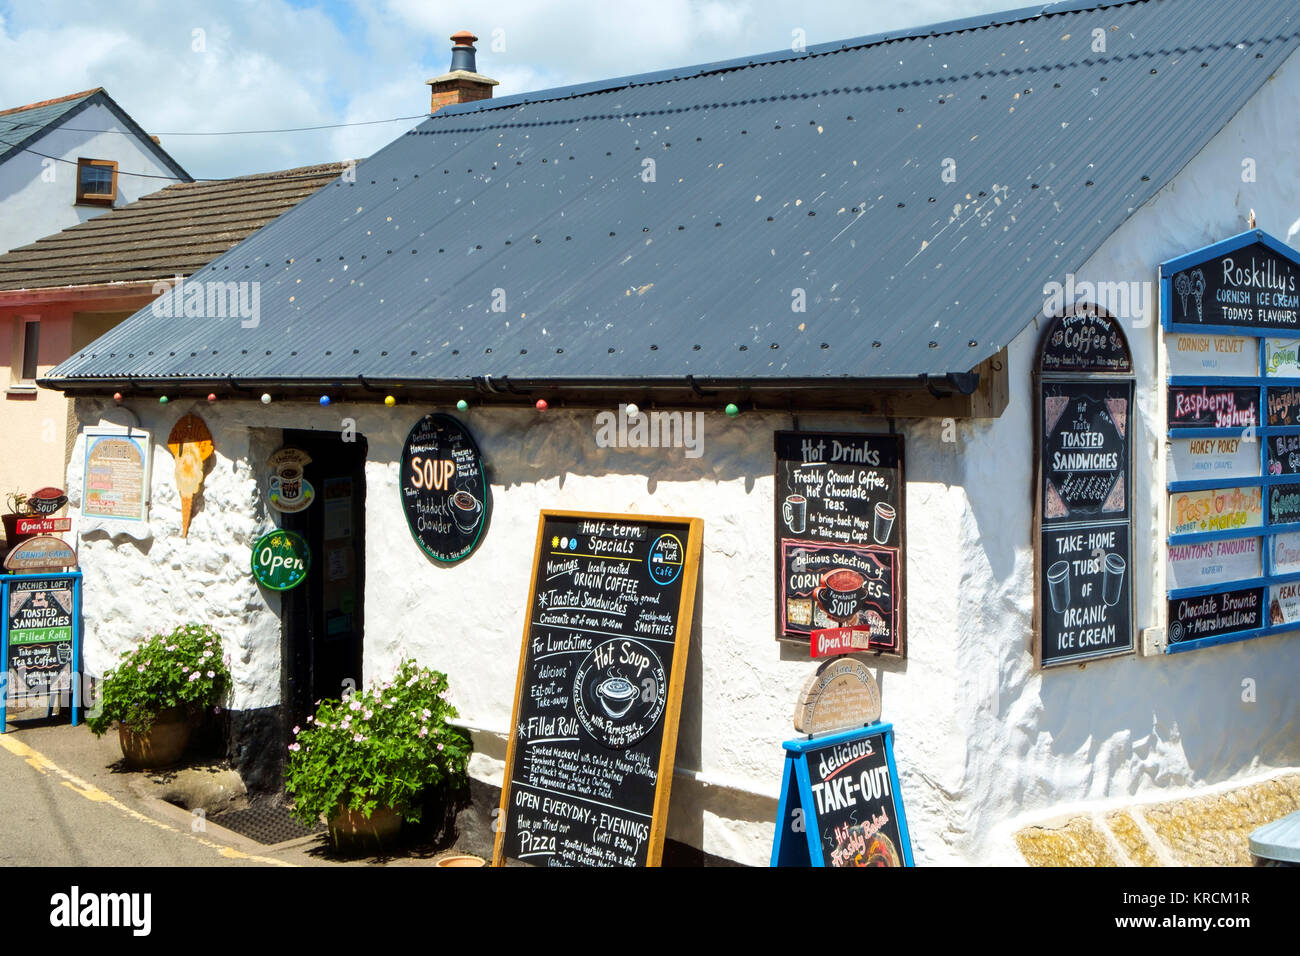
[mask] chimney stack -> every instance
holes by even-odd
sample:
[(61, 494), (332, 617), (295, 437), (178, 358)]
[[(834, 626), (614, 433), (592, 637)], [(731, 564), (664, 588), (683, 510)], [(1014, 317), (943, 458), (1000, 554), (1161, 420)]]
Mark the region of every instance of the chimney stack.
[(448, 105), (472, 102), (492, 98), (492, 88), (499, 82), (477, 72), (475, 60), (476, 49), (473, 44), (479, 39), (468, 31), (461, 31), (451, 36), (453, 44), (450, 72), (426, 81), (431, 88), (431, 114)]

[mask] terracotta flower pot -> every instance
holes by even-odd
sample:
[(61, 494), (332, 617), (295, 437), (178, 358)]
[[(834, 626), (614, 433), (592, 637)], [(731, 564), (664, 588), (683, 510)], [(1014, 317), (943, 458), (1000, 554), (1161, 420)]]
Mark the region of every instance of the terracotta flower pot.
[(136, 769), (152, 769), (165, 767), (175, 763), (180, 759), (189, 743), (193, 728), (193, 722), (183, 708), (175, 707), (161, 711), (148, 731), (142, 734), (136, 732), (126, 723), (119, 724), (119, 739), (124, 758), (129, 766)]
[(436, 867), (485, 867), (487, 864), (483, 858), (471, 855), (455, 855), (439, 859), (436, 863)]
[(332, 843), (338, 851), (351, 853), (374, 851), (391, 847), (397, 842), (403, 822), (400, 813), (389, 807), (376, 807), (368, 819), (361, 811), (355, 811), (342, 805), (338, 812), (329, 822), (329, 831)]

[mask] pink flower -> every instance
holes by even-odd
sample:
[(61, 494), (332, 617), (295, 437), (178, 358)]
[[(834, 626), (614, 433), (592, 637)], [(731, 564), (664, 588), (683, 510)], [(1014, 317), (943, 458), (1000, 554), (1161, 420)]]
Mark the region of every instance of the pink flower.
[(182, 665), (182, 672), (185, 673), (189, 672), (189, 670), (188, 665)]
[(356, 700), (352, 700), (349, 705), (349, 709), (355, 712), (361, 710), (362, 706), (360, 702)]
[(306, 719), (308, 723), (313, 723), (314, 721), (314, 716), (312, 715), (308, 715)]
[(444, 690), (438, 694), (439, 698), (445, 701), (449, 700), (450, 696), (450, 690)]
[(300, 743), (294, 742), (288, 746), (289, 751), (298, 752), (301, 748)]
[(423, 726), (419, 732), (418, 736), (422, 738), (427, 736), (428, 730), (428, 726)]
[(301, 729), (300, 726), (295, 725), (292, 731), (294, 735), (298, 735)]
[(362, 742), (366, 739), (362, 734), (357, 733), (353, 737), (354, 742)]
[(432, 712), (428, 708), (424, 708), (421, 712), (422, 716), (426, 719), (428, 719), (432, 716)]
[(438, 742), (437, 746), (437, 750), (439, 751), (443, 751), (444, 749), (444, 744)]
[(144, 665), (138, 665), (137, 669), (139, 673), (143, 673), (146, 669)]
[(350, 729), (351, 718), (350, 717), (343, 720), (340, 725), (342, 729), (346, 730)]
[(190, 674), (188, 680), (191, 682), (198, 679), (202, 676), (200, 672), (195, 671)]
[(368, 709), (364, 711), (364, 718), (368, 720), (373, 716), (373, 711)]
[(206, 676), (209, 678), (214, 678), (215, 676), (215, 671), (211, 670), (210, 670), (206, 672)]

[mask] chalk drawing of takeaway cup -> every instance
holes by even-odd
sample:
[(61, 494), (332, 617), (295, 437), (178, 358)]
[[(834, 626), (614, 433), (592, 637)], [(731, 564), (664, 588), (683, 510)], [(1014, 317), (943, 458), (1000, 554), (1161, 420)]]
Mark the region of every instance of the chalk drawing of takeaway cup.
[(620, 676), (611, 676), (602, 681), (595, 689), (598, 697), (603, 708), (610, 717), (615, 719), (623, 717), (630, 709), (638, 695), (637, 688), (628, 680)]
[(801, 495), (791, 495), (786, 498), (783, 504), (783, 519), (792, 533), (803, 533), (806, 526), (806, 498)]
[(1054, 563), (1047, 569), (1047, 576), (1049, 595), (1053, 611), (1057, 613), (1063, 612), (1070, 604), (1069, 561), (1062, 560)]
[(1124, 575), (1126, 570), (1126, 562), (1122, 555), (1115, 553), (1107, 553), (1104, 559), (1103, 568), (1103, 600), (1107, 606), (1114, 606), (1119, 603)]
[(877, 544), (884, 545), (889, 542), (896, 516), (896, 511), (893, 506), (885, 502), (878, 502), (874, 509), (874, 515), (873, 538)]
[(814, 599), (828, 617), (842, 625), (846, 625), (856, 617), (865, 597), (865, 579), (861, 573), (848, 568), (838, 568), (825, 573), (821, 579), (821, 584), (814, 592)]
[(301, 493), (302, 470), (297, 464), (286, 464), (279, 469), (277, 476), (279, 480), (279, 496), (282, 501), (289, 502), (297, 501)]
[(450, 500), (452, 516), (458, 528), (464, 533), (470, 533), (476, 528), (482, 511), (482, 505), (473, 495), (466, 491), (460, 490), (452, 495)]

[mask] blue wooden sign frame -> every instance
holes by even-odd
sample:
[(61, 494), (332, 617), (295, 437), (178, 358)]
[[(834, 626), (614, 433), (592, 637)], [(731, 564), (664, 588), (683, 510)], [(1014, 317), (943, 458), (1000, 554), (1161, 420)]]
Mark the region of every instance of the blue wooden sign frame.
[[(911, 843), (893, 751), (893, 729), (890, 723), (878, 723), (848, 731), (786, 741), (781, 744), (786, 752), (777, 821), (770, 863), (771, 867), (827, 867), (820, 837), (820, 829), (808, 765), (809, 755), (840, 745), (876, 737), (882, 738), (901, 847), (904, 866), (914, 866)], [(796, 829), (797, 819), (801, 819), (803, 833)]]
[[(14, 675), (9, 672), (9, 599), (13, 583), (26, 580), (67, 580), (71, 585), (73, 600), (71, 620), (72, 634), (71, 725), (79, 726), (82, 703), (82, 636), (81, 605), (82, 575), (80, 571), (66, 572), (36, 573), (0, 575), (0, 659), (0, 729), (0, 733), (6, 732), (7, 709), (11, 694)], [(54, 698), (50, 696), (48, 713), (52, 713)]]
[(1267, 339), (1292, 338), (1300, 345), (1300, 328), (1292, 330), (1270, 327), (1172, 322), (1173, 281), (1178, 274), (1257, 243), (1300, 268), (1300, 252), (1260, 230), (1254, 229), (1160, 264), (1160, 312), (1163, 331), (1175, 334), (1254, 338), (1258, 353), (1255, 376), (1228, 376), (1168, 375), (1166, 386), (1231, 387), (1257, 390), (1255, 427), (1170, 427), (1166, 420), (1165, 433), (1168, 439), (1208, 439), (1239, 438), (1248, 431), (1260, 456), (1259, 477), (1240, 476), (1167, 482), (1166, 494), (1232, 487), (1261, 489), (1262, 524), (1258, 527), (1177, 534), (1165, 533), (1167, 547), (1248, 538), (1260, 539), (1261, 574), (1238, 580), (1179, 588), (1167, 587), (1166, 601), (1217, 595), (1232, 591), (1257, 591), (1260, 595), (1262, 626), (1208, 637), (1166, 641), (1165, 653), (1178, 653), (1275, 634), (1300, 630), (1300, 623), (1271, 623), (1270, 598), (1276, 585), (1300, 583), (1300, 572), (1276, 573), (1274, 566), (1274, 539), (1277, 534), (1300, 532), (1300, 523), (1273, 524), (1267, 500), (1272, 486), (1299, 483), (1300, 475), (1269, 475), (1268, 441), (1274, 435), (1300, 435), (1300, 425), (1272, 426), (1268, 425), (1267, 399), (1269, 387), (1300, 387), (1300, 379), (1266, 374)]

